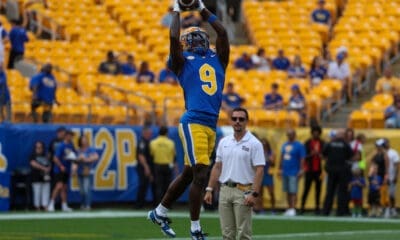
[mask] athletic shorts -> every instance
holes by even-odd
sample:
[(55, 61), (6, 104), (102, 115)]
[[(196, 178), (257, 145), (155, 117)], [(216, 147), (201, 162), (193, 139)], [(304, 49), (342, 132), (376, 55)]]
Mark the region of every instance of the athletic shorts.
[(61, 172), (56, 174), (55, 173), (54, 179), (55, 183), (61, 182), (65, 184), (67, 184), (69, 180), (69, 174)]
[(209, 127), (203, 125), (190, 123), (179, 123), (179, 133), (182, 143), (184, 151), (184, 157), (185, 165), (193, 166), (199, 164), (210, 165), (210, 157), (215, 145), (216, 135), (215, 131)]
[(274, 182), (273, 181), (273, 176), (270, 174), (264, 174), (264, 176), (262, 184), (264, 186), (273, 186)]
[(293, 194), (297, 193), (298, 189), (298, 180), (297, 176), (282, 176), (282, 180), (283, 192), (284, 192), (288, 193)]

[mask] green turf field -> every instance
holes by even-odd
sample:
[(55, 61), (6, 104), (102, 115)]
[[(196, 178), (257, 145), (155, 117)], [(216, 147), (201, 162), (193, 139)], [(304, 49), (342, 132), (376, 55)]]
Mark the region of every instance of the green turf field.
[[(84, 212), (32, 214), (21, 213), (11, 214), (0, 214), (0, 240), (10, 240), (79, 240), (116, 239), (120, 240), (137, 239), (165, 239), (158, 227), (146, 220), (146, 212), (128, 211), (102, 211), (88, 213)], [(298, 217), (290, 218), (279, 216), (258, 215), (254, 217), (253, 226), (253, 239), (277, 239), (282, 240), (287, 239), (306, 240), (373, 240), (377, 239), (400, 240), (400, 220), (370, 219), (333, 218), (315, 217)], [(171, 214), (173, 222), (172, 226), (177, 234), (177, 239), (189, 239), (189, 222), (186, 211)], [(203, 213), (201, 223), (205, 231), (209, 233), (209, 239), (221, 239), (217, 213)]]

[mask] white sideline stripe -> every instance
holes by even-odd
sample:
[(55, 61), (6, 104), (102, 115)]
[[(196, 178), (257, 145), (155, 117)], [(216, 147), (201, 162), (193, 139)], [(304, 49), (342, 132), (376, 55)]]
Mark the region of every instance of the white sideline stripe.
[[(358, 230), (360, 231), (349, 231), (327, 232), (320, 232), (300, 233), (282, 234), (260, 235), (254, 235), (253, 234), (252, 239), (280, 239), (282, 238), (287, 239), (303, 237), (316, 237), (337, 236), (346, 236), (363, 235), (367, 234), (371, 235), (375, 235), (380, 234), (378, 235), (387, 234), (396, 234), (400, 233), (400, 230), (371, 230), (367, 231), (363, 230)], [(219, 237), (207, 237), (207, 239), (212, 240), (221, 239), (220, 235)], [(145, 239), (148, 240), (159, 240), (163, 238), (153, 238), (151, 239)], [(176, 240), (184, 240), (188, 238), (186, 238), (173, 238)]]
[[(5, 220), (11, 220), (54, 219), (69, 219), (88, 218), (86, 219), (95, 218), (147, 218), (147, 211), (133, 211), (129, 210), (125, 211), (118, 210), (116, 211), (108, 210), (106, 211), (101, 211), (85, 212), (79, 211), (66, 213), (62, 212), (46, 213), (0, 213), (0, 221)], [(303, 216), (289, 217), (284, 216), (254, 215), (252, 219), (277, 220), (306, 221), (342, 222), (358, 222), (381, 223), (400, 223), (400, 219), (369, 218), (334, 217)], [(175, 218), (189, 218), (189, 212), (171, 212), (168, 217)], [(219, 217), (218, 213), (202, 213), (200, 218), (218, 219)]]

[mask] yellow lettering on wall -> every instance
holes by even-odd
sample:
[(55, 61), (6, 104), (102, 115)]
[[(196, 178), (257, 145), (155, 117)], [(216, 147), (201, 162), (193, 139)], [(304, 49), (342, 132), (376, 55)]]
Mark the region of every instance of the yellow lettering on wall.
[(7, 168), (8, 162), (7, 163), (7, 158), (6, 158), (4, 154), (3, 156), (2, 150), (2, 146), (0, 142), (0, 172), (5, 172)]
[(117, 155), (118, 175), (118, 190), (127, 190), (128, 174), (128, 167), (133, 166), (136, 162), (136, 135), (132, 130), (128, 129), (117, 129), (116, 132)]
[(95, 137), (94, 144), (96, 149), (104, 149), (100, 157), (99, 162), (96, 168), (94, 179), (94, 189), (108, 189), (112, 190), (115, 188), (115, 184), (116, 172), (113, 170), (108, 170), (109, 167), (112, 161), (115, 150), (112, 134), (105, 128), (101, 128), (97, 133)]

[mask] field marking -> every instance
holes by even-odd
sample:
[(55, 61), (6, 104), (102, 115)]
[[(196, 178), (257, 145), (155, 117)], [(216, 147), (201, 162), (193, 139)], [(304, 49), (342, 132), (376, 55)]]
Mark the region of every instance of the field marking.
[[(360, 231), (348, 231), (326, 232), (313, 232), (299, 233), (281, 234), (259, 235), (253, 235), (251, 239), (289, 239), (303, 237), (319, 237), (340, 236), (351, 236), (364, 234), (375, 235), (380, 234), (378, 235), (387, 234), (400, 234), (400, 230), (366, 230), (368, 231), (362, 230), (358, 230)], [(212, 240), (214, 240), (221, 239), (221, 235), (217, 237), (207, 237), (207, 239)], [(165, 236), (164, 238), (160, 237), (161, 238), (146, 238), (146, 240), (156, 240), (165, 239)], [(176, 240), (183, 240), (187, 239), (187, 237), (185, 238), (173, 238)]]
[[(0, 221), (9, 220), (28, 220), (63, 219), (77, 219), (106, 218), (140, 218), (138, 217), (147, 218), (147, 211), (110, 211), (101, 211), (85, 212), (79, 211), (67, 213), (60, 212), (50, 213), (10, 213), (0, 214)], [(334, 217), (310, 216), (304, 216), (288, 217), (280, 215), (270, 216), (272, 215), (254, 215), (252, 219), (273, 220), (278, 220), (309, 221), (339, 222), (358, 222), (381, 223), (400, 223), (400, 219), (369, 218)], [(168, 217), (175, 218), (189, 218), (189, 212), (171, 212)], [(207, 213), (201, 213), (201, 218), (218, 219), (219, 217), (218, 213)]]

